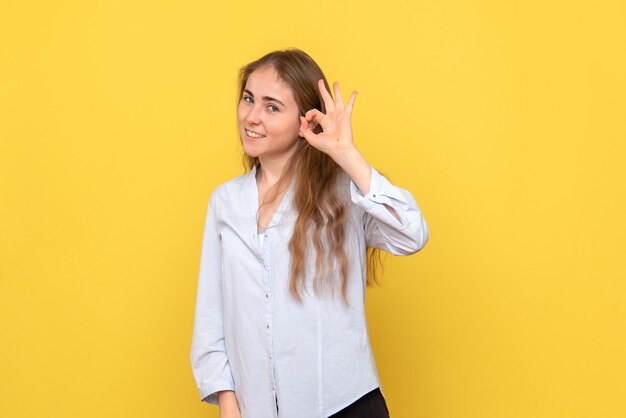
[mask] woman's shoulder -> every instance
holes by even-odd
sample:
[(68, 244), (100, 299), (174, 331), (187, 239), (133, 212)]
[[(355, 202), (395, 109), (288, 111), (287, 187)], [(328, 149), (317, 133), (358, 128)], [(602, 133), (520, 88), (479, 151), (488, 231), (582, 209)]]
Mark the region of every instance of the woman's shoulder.
[(244, 187), (252, 172), (249, 171), (245, 173), (230, 179), (219, 184), (216, 188), (216, 190), (220, 190), (223, 192), (234, 190), (238, 190)]
[(244, 190), (250, 175), (250, 171), (240, 175), (218, 184), (211, 192), (209, 200), (220, 200), (232, 198), (235, 195), (240, 196)]

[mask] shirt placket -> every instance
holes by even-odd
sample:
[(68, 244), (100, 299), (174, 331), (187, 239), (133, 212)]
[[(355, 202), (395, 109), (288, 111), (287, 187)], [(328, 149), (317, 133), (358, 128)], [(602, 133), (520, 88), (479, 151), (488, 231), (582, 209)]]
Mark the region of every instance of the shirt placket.
[(273, 313), (272, 300), (273, 296), (272, 291), (272, 267), (270, 261), (270, 250), (272, 235), (271, 227), (265, 231), (264, 244), (261, 251), (262, 254), (261, 261), (263, 265), (263, 286), (265, 309), (264, 308), (265, 318), (265, 327), (267, 342), (268, 372), (272, 386), (272, 393), (275, 407), (273, 411), (275, 417), (278, 417), (278, 404), (276, 386), (276, 377), (274, 365), (274, 334)]

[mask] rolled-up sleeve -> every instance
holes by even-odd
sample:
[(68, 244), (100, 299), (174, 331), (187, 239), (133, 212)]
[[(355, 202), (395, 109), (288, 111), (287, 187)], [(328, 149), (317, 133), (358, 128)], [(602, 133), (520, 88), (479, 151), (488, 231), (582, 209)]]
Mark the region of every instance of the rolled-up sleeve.
[(217, 228), (215, 207), (216, 203), (215, 192), (209, 200), (203, 235), (195, 311), (193, 332), (190, 356), (192, 370), (202, 401), (213, 404), (218, 404), (217, 392), (223, 390), (236, 390), (225, 349), (223, 322), (222, 293), (222, 250)]
[[(352, 201), (364, 209), (363, 218), (363, 226), (365, 230), (365, 238), (367, 246), (381, 249), (395, 255), (410, 255), (422, 249), (430, 238), (428, 228), (422, 213), (413, 196), (409, 191), (394, 185), (372, 166), (371, 171), (371, 179), (369, 192), (364, 196), (354, 182), (350, 180), (350, 193)], [(394, 209), (400, 220), (396, 219), (384, 204)]]

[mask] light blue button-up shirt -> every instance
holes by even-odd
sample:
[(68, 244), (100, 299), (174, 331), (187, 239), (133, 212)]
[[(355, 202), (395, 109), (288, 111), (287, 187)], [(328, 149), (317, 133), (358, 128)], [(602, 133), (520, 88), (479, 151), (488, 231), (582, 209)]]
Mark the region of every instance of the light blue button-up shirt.
[[(204, 228), (190, 358), (193, 373), (202, 401), (218, 405), (217, 391), (233, 389), (243, 418), (326, 418), (349, 405), (368, 392), (381, 386), (369, 340), (365, 314), (366, 270), (366, 247), (376, 247), (395, 255), (410, 255), (423, 248), (429, 237), (427, 224), (411, 193), (391, 183), (372, 166), (370, 191), (364, 196), (343, 170), (338, 184), (348, 203), (345, 246), (350, 264), (347, 293), (349, 306), (344, 305), (339, 286), (334, 293), (314, 294), (312, 286), (315, 262), (314, 249), (307, 256), (307, 279), (301, 305), (289, 293), (289, 254), (288, 245), (297, 215), (292, 207), (293, 181), (289, 187), (268, 225), (263, 246), (259, 244), (256, 218), (259, 202), (256, 180), (257, 165), (249, 172), (219, 185), (210, 196)], [(384, 203), (395, 209), (400, 221), (391, 214)]]

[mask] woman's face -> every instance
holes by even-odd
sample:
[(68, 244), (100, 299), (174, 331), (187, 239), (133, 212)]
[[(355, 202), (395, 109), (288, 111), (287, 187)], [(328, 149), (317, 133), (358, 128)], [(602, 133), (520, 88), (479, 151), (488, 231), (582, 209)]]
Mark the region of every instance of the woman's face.
[(248, 156), (255, 157), (261, 156), (280, 157), (288, 154), (295, 149), (297, 143), (300, 130), (299, 110), (290, 87), (284, 81), (280, 80), (273, 66), (268, 65), (257, 69), (250, 74), (245, 85), (243, 94), (238, 105), (238, 120), (239, 132), (244, 151)]

